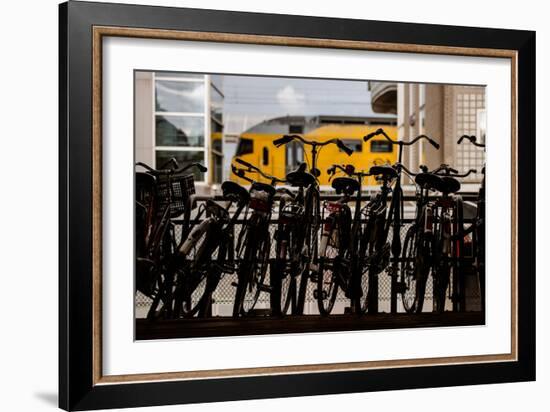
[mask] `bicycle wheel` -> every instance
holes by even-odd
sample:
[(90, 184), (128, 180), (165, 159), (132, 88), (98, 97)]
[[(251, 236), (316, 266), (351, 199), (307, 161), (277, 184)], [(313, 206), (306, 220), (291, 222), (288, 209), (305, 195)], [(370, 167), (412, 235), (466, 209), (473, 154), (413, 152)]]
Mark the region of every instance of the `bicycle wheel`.
[(245, 315), (254, 308), (257, 303), (261, 290), (261, 288), (264, 284), (266, 274), (269, 262), (270, 246), (270, 239), (267, 235), (260, 243), (256, 250), (256, 252), (251, 263), (251, 268), (250, 277), (243, 298), (242, 310)]
[(337, 260), (339, 256), (340, 240), (339, 225), (335, 216), (330, 216), (327, 220), (328, 231), (326, 228), (322, 236), (317, 282), (316, 297), (320, 314), (325, 316), (330, 314), (334, 306), (338, 290), (337, 278)]
[(401, 277), (404, 288), (402, 295), (402, 301), (405, 311), (409, 313), (415, 312), (417, 300), (417, 272), (415, 267), (417, 252), (417, 227), (413, 224), (407, 231), (404, 241), (403, 253), (402, 256), (403, 260), (400, 264), (401, 268), (400, 269)]
[(434, 297), (434, 312), (441, 313), (445, 311), (447, 289), (449, 288), (450, 268), (449, 254), (450, 248), (450, 222), (442, 215), (442, 221), (439, 226), (439, 233), (435, 245), (436, 249), (435, 251), (437, 258), (434, 267)]
[(204, 297), (207, 292), (208, 274), (207, 266), (212, 257), (214, 239), (212, 226), (209, 226), (198, 235), (192, 249), (188, 255), (183, 257), (183, 267), (178, 268), (176, 296), (174, 313), (174, 317), (192, 317), (198, 312)]
[(463, 262), (464, 254), (464, 230), (463, 207), (462, 197), (458, 194), (455, 198), (455, 206), (453, 214), (453, 232), (452, 253), (452, 263), (451, 267), (452, 277), (452, 291), (453, 311), (463, 312), (466, 309), (465, 266)]
[[(353, 266), (354, 276), (359, 276), (359, 279), (354, 280), (357, 289), (356, 296), (354, 299), (355, 309), (356, 314), (363, 314), (367, 312), (368, 308), (371, 270), (369, 258), (374, 251), (375, 241), (374, 235), (375, 223), (375, 217), (371, 216), (364, 227), (361, 230), (358, 255), (354, 258), (356, 259)], [(378, 274), (373, 271), (372, 275), (376, 276)]]
[(356, 269), (357, 276), (361, 276), (360, 277), (357, 282), (359, 290), (358, 291), (358, 296), (354, 298), (355, 306), (355, 313), (360, 315), (366, 313), (368, 308), (369, 296), (369, 268), (367, 263), (365, 259), (359, 259)]
[(277, 236), (276, 253), (276, 261), (273, 266), (274, 270), (270, 275), (270, 282), (272, 289), (270, 297), (272, 310), (275, 315), (286, 315), (292, 302), (293, 294), (295, 294), (295, 275), (299, 269), (299, 265), (295, 261), (293, 252), (294, 250), (295, 236), (292, 225), (288, 224), (279, 231)]
[(407, 231), (404, 241), (403, 247), (402, 260), (400, 263), (400, 268), (401, 280), (404, 286), (402, 297), (402, 301), (405, 311), (409, 313), (421, 312), (424, 300), (425, 282), (419, 275), (422, 271), (419, 267), (420, 262), (418, 258), (419, 246), (419, 239), (417, 225), (412, 225)]
[(295, 279), (298, 286), (298, 290), (295, 307), (293, 313), (299, 315), (303, 314), (306, 300), (307, 289), (310, 279), (315, 280), (319, 270), (318, 246), (319, 240), (319, 230), (321, 222), (320, 207), (320, 199), (318, 190), (314, 188), (308, 193), (304, 215), (306, 218), (305, 223), (300, 228), (296, 228), (296, 247), (301, 249), (296, 253), (303, 256), (305, 266)]
[(249, 313), (255, 306), (257, 302), (264, 283), (269, 263), (270, 245), (271, 245), (269, 233), (266, 226), (265, 231), (260, 229), (260, 233), (266, 233), (258, 239), (256, 231), (248, 231), (250, 235), (246, 241), (246, 247), (244, 255), (244, 260), (241, 264), (233, 314), (234, 316), (245, 315)]

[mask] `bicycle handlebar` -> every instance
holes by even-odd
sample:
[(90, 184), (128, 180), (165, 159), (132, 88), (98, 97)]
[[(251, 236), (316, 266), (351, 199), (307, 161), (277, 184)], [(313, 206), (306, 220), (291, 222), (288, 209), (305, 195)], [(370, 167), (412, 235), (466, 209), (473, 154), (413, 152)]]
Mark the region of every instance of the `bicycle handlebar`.
[[(174, 169), (178, 169), (179, 167), (179, 165), (175, 157), (171, 157), (170, 159), (161, 166), (159, 170), (165, 170)], [(168, 167), (171, 165), (173, 165), (173, 167)]]
[(240, 169), (236, 167), (233, 165), (231, 165), (231, 169), (233, 174), (234, 174), (238, 177), (243, 179), (251, 183), (254, 181), (246, 176), (245, 175), (245, 171), (244, 169)]
[(354, 173), (355, 169), (353, 165), (346, 165), (344, 166), (336, 164), (334, 164), (328, 169), (327, 170), (327, 174), (331, 175), (330, 179), (331, 177), (332, 179), (332, 175), (335, 174), (337, 169), (341, 169), (340, 170), (348, 175), (352, 175)]
[(239, 158), (237, 158), (236, 157), (235, 162), (240, 164), (241, 165), (253, 170), (259, 171), (259, 169), (251, 164)]
[(294, 140), (295, 137), (299, 137), (296, 135), (285, 135), (278, 139), (274, 139), (273, 144), (278, 147), (279, 147), (288, 143), (293, 140)]
[(371, 176), (370, 172), (356, 171), (354, 166), (350, 164), (344, 165), (333, 164), (329, 169), (328, 168), (326, 173), (330, 175), (329, 180), (330, 181), (338, 169), (340, 170), (349, 176), (354, 176), (363, 178), (364, 177)]
[(416, 137), (412, 140), (407, 142), (401, 140), (397, 141), (390, 138), (382, 128), (380, 128), (375, 131), (368, 134), (363, 137), (364, 143), (376, 136), (382, 136), (392, 144), (402, 145), (409, 146), (415, 144), (418, 140), (424, 139), (428, 141), (434, 148), (439, 149), (440, 145), (434, 140), (428, 136), (424, 134), (420, 135)]
[(457, 174), (459, 173), (458, 170), (455, 169), (446, 164), (441, 164), (440, 166), (431, 172), (431, 173), (436, 174), (441, 174), (441, 172), (443, 172), (447, 175), (453, 174)]
[(340, 139), (336, 139), (336, 145), (350, 157), (353, 152), (353, 150), (347, 147)]
[[(442, 174), (447, 176), (463, 178), (468, 176), (473, 173), (477, 173), (477, 169), (470, 169), (468, 172), (461, 174), (455, 169), (446, 164), (442, 164), (441, 166), (431, 172), (431, 173), (439, 175), (443, 175)], [(444, 174), (442, 173), (440, 172), (444, 172)]]
[(470, 169), (469, 171), (463, 174), (459, 174), (453, 175), (453, 177), (457, 177), (462, 178), (466, 177), (473, 173), (474, 174), (478, 173), (476, 169)]
[(475, 135), (462, 135), (457, 142), (457, 144), (461, 144), (461, 142), (465, 139), (469, 140), (474, 146), (481, 147), (485, 148), (485, 144), (479, 143), (477, 143), (477, 139)]
[(304, 144), (313, 146), (315, 147), (320, 146), (324, 146), (330, 144), (335, 144), (343, 151), (349, 156), (353, 153), (353, 150), (345, 145), (340, 139), (336, 138), (331, 139), (324, 142), (320, 142), (312, 140), (307, 140), (299, 135), (295, 134), (293, 135), (285, 135), (280, 138), (273, 141), (273, 144), (277, 147), (287, 144), (296, 139), (300, 141)]
[[(136, 165), (144, 168), (150, 173), (154, 175), (172, 175), (179, 174), (195, 166), (200, 172), (205, 173), (207, 170), (207, 168), (201, 164), (197, 162), (191, 163), (181, 168), (165, 169), (160, 169), (158, 170), (153, 168), (142, 162), (137, 162)], [(171, 163), (177, 166), (178, 164), (175, 158), (171, 158), (163, 167)]]
[[(240, 164), (245, 167), (249, 169), (248, 170), (240, 169), (237, 168), (232, 165), (232, 170), (233, 168), (242, 172), (242, 174), (246, 173), (247, 172), (254, 172), (259, 174), (273, 183), (285, 183), (287, 182), (283, 179), (278, 178), (267, 174), (257, 167), (241, 159), (237, 158), (236, 157), (235, 162)], [(238, 175), (240, 177), (244, 177), (239, 175)]]

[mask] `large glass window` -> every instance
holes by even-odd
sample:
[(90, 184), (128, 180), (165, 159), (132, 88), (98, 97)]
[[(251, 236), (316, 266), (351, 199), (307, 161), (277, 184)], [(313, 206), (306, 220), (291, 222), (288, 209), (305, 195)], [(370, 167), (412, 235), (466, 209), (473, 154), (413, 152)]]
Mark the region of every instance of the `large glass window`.
[(215, 134), (213, 134), (212, 147), (212, 159), (211, 163), (212, 173), (212, 181), (215, 183), (221, 183), (223, 178), (223, 159), (222, 146), (221, 133), (220, 138)]
[(223, 96), (217, 88), (211, 85), (210, 95), (211, 103), (211, 115), (214, 120), (220, 123), (223, 123)]
[[(485, 99), (485, 89), (481, 87), (463, 87), (456, 90), (456, 115), (455, 119), (456, 123), (456, 139), (463, 135), (476, 135), (480, 142), (484, 142), (486, 130)], [(455, 146), (455, 165), (460, 172), (466, 172), (471, 169), (476, 169), (479, 174), (472, 174), (466, 179), (472, 181), (478, 181), (482, 178), (480, 172), (485, 162), (485, 152), (476, 146), (466, 143)]]
[[(344, 143), (344, 145), (347, 147), (351, 149), (355, 152), (362, 152), (362, 143), (363, 143), (361, 139), (346, 139), (344, 138), (340, 140)], [(340, 152), (343, 152), (343, 150), (339, 149)]]
[(391, 142), (379, 140), (373, 140), (375, 141), (371, 141), (370, 147), (371, 153), (390, 153), (393, 151), (393, 147)]
[(155, 104), (157, 112), (192, 113), (204, 113), (204, 103), (205, 95), (204, 80), (199, 80), (195, 79), (187, 81), (183, 79), (177, 80), (159, 80), (157, 79), (155, 83)]
[(165, 115), (156, 115), (156, 146), (173, 146), (196, 147), (204, 147), (204, 118), (197, 116)]
[[(177, 160), (180, 167), (196, 162), (205, 164), (206, 160), (205, 121), (206, 102), (205, 87), (205, 76), (196, 74), (165, 72), (157, 72), (155, 76), (155, 160), (158, 167), (165, 163), (173, 157)], [(205, 175), (193, 169), (196, 181), (205, 181)]]
[(240, 156), (253, 153), (253, 148), (254, 144), (252, 139), (248, 138), (241, 137), (239, 140), (238, 145), (236, 151), (236, 156)]
[(180, 79), (197, 79), (201, 80), (204, 78), (204, 74), (200, 73), (180, 72), (176, 72), (164, 71), (162, 72), (156, 72), (156, 76), (157, 78), (168, 79), (173, 79), (171, 78)]

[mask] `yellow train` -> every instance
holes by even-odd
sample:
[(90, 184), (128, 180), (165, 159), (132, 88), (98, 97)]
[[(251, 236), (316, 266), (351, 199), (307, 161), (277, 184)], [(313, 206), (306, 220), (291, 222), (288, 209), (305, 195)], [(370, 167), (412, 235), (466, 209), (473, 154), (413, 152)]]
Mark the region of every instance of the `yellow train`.
[[(300, 142), (294, 141), (287, 145), (279, 148), (274, 146), (273, 141), (285, 134), (300, 134), (307, 140), (325, 141), (334, 138), (338, 138), (355, 151), (350, 157), (334, 145), (323, 146), (319, 152), (317, 168), (322, 172), (318, 180), (321, 186), (330, 185), (327, 169), (334, 164), (353, 164), (357, 170), (368, 170), (372, 165), (387, 164), (393, 164), (397, 159), (397, 149), (383, 138), (375, 138), (365, 143), (362, 137), (382, 127), (392, 139), (397, 139), (397, 129), (394, 117), (365, 117), (323, 116), (306, 117), (298, 116), (288, 116), (267, 120), (253, 127), (240, 135), (236, 152), (234, 158), (238, 157), (258, 167), (266, 173), (283, 179), (285, 174), (293, 170), (302, 162), (309, 163), (310, 152), (308, 147), (304, 147)], [(231, 179), (242, 184), (248, 183), (232, 174)], [(375, 185), (374, 179), (369, 178), (364, 185)]]

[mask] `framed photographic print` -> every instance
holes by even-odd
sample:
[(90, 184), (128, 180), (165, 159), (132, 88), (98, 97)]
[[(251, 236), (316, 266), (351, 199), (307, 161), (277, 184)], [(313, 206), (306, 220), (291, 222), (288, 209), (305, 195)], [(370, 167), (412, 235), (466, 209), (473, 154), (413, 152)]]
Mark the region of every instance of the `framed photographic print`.
[(60, 408), (78, 410), (535, 380), (535, 74), (535, 32), (522, 31), (70, 1), (60, 7)]

